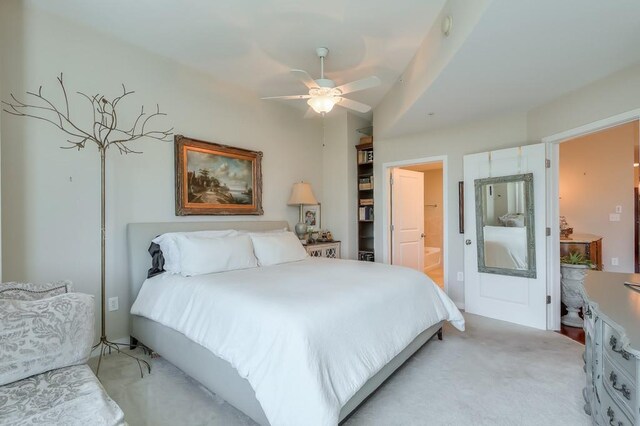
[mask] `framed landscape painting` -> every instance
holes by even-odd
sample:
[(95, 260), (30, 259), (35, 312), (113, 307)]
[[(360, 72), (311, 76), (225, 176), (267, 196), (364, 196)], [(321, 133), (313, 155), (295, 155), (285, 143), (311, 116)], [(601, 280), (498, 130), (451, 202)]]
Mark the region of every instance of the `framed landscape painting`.
[(175, 135), (176, 209), (176, 215), (262, 215), (262, 185), (261, 166), (262, 152), (252, 151), (188, 138), (181, 135)]

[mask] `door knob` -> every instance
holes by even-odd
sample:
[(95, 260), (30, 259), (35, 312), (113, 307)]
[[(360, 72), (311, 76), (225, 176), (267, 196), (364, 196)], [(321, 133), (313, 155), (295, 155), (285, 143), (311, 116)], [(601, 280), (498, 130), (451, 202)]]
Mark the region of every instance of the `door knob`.
[(466, 245), (471, 245), (471, 243), (472, 243), (470, 239), (467, 239), (465, 242)]
[(425, 234), (423, 232), (421, 235), (421, 238), (425, 238)]

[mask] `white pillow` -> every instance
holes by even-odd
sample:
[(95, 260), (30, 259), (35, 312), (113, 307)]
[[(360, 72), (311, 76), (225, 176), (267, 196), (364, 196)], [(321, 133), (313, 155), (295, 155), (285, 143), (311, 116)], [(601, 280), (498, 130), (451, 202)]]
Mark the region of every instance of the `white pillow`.
[(178, 232), (166, 233), (159, 236), (151, 241), (159, 245), (163, 255), (164, 261), (164, 270), (169, 273), (178, 274), (180, 273), (180, 263), (181, 259), (179, 249), (175, 240), (181, 236), (189, 236), (213, 238), (228, 236), (237, 234), (237, 231), (229, 229), (231, 230), (211, 230), (187, 232)]
[(180, 274), (185, 277), (227, 271), (257, 267), (258, 263), (253, 251), (251, 239), (248, 235), (233, 235), (221, 237), (209, 237), (182, 235), (175, 238), (180, 254)]
[(260, 266), (266, 266), (302, 260), (308, 257), (307, 253), (297, 236), (291, 232), (279, 232), (275, 233), (252, 233), (250, 234), (254, 249), (255, 255)]

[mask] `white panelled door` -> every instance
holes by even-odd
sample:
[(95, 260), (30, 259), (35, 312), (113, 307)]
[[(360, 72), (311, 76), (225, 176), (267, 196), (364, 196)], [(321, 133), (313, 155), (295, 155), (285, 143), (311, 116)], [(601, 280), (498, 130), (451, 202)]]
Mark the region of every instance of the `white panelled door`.
[(419, 172), (395, 168), (392, 171), (391, 199), (392, 205), (391, 213), (392, 233), (392, 264), (404, 266), (423, 272), (424, 264), (424, 174)]
[[(527, 146), (469, 155), (464, 157), (464, 219), (465, 308), (467, 312), (541, 329), (547, 329), (546, 234), (546, 189), (545, 144), (536, 144)], [(476, 204), (480, 201), (475, 199), (475, 180), (492, 177), (533, 173), (533, 186), (536, 278), (527, 278), (478, 272), (478, 252), (476, 226)]]

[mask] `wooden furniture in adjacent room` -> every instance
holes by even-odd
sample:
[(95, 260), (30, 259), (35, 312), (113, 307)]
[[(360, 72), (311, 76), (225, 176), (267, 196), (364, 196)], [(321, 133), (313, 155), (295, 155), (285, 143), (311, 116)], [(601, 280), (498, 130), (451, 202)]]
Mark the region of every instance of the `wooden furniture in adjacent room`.
[(586, 277), (584, 287), (584, 307), (585, 351), (584, 355), (586, 378), (586, 386), (583, 393), (586, 402), (585, 411), (592, 416), (592, 425), (640, 426), (640, 377), (640, 293), (625, 286), (625, 281), (640, 282), (640, 274), (613, 273), (597, 271), (592, 271)]
[(585, 257), (589, 258), (594, 265), (596, 270), (603, 270), (602, 255), (602, 237), (600, 236), (589, 234), (572, 234), (566, 239), (560, 239), (560, 252), (561, 256), (565, 256), (570, 253), (577, 252), (582, 253)]
[(363, 136), (360, 140), (360, 144), (356, 146), (357, 153), (358, 203), (358, 259), (366, 261), (375, 261), (374, 250), (374, 190), (373, 153), (373, 140), (372, 136)]
[(329, 242), (324, 242), (308, 243), (305, 248), (310, 257), (320, 257), (329, 258), (340, 259), (341, 255), (340, 253), (341, 247), (340, 241), (333, 241)]

